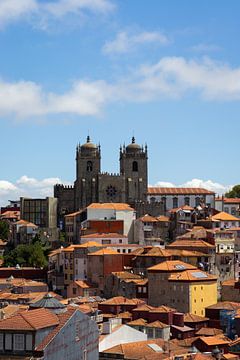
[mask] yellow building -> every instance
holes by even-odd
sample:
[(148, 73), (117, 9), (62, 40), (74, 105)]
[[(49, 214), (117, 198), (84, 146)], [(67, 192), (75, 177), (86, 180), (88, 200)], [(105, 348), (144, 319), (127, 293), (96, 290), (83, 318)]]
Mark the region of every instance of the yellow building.
[[(168, 280), (172, 287), (174, 293), (179, 294), (180, 292), (182, 299), (182, 306), (177, 306), (177, 309), (184, 312), (187, 312), (201, 316), (205, 316), (205, 308), (216, 303), (217, 301), (217, 277), (202, 271), (198, 269), (194, 270), (187, 270), (180, 273), (171, 274)], [(177, 294), (176, 299), (180, 298)]]
[(196, 267), (190, 264), (175, 260), (176, 261), (166, 261), (148, 268), (148, 301), (150, 305), (155, 306), (167, 305), (168, 306), (176, 309), (181, 312), (195, 314), (201, 316), (205, 316), (205, 307), (217, 303), (217, 277), (200, 270)]

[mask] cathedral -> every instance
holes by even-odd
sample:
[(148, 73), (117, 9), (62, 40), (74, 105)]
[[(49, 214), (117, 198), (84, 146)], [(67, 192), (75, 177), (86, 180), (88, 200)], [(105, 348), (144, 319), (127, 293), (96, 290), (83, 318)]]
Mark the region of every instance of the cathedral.
[(147, 146), (144, 147), (137, 144), (134, 137), (129, 145), (120, 147), (119, 158), (119, 174), (112, 174), (105, 172), (101, 172), (101, 149), (100, 145), (95, 145), (88, 136), (85, 144), (76, 146), (76, 179), (73, 186), (66, 186), (58, 184), (54, 186), (54, 197), (58, 198), (58, 212), (60, 216), (72, 212), (82, 209), (94, 202), (119, 202), (128, 203), (133, 206), (137, 203), (143, 203), (146, 199), (148, 180), (148, 166)]

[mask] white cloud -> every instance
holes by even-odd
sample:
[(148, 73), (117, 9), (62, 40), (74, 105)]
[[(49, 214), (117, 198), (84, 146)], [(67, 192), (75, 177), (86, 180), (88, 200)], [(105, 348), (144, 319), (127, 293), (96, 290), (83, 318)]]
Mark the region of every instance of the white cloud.
[(139, 34), (131, 35), (124, 31), (122, 31), (117, 34), (115, 39), (111, 41), (105, 43), (103, 47), (103, 52), (106, 54), (116, 54), (125, 53), (133, 51), (140, 45), (152, 43), (155, 43), (163, 45), (163, 44), (167, 44), (169, 41), (166, 35), (156, 31), (154, 32), (146, 32), (148, 31), (141, 32), (137, 33)]
[(230, 190), (233, 186), (234, 185), (225, 185), (209, 180), (195, 179), (197, 178), (190, 180), (182, 184), (178, 185), (168, 182), (163, 182), (161, 181), (157, 182), (155, 186), (164, 187), (187, 187), (204, 188), (211, 191), (214, 191), (216, 194), (221, 195), (225, 193)]
[[(111, 0), (68, 0), (48, 1), (43, 3), (41, 0), (0, 0), (0, 29), (10, 23), (17, 21), (24, 20), (27, 18), (30, 20), (34, 18), (34, 23), (39, 22), (42, 28), (46, 27), (46, 22), (49, 20), (59, 19), (70, 14), (80, 15), (88, 13), (100, 13), (105, 14), (113, 10), (114, 6)], [(41, 25), (44, 20), (45, 26)]]
[(210, 101), (240, 101), (240, 67), (233, 68), (225, 64), (218, 63), (206, 58), (200, 61), (191, 60), (187, 60), (181, 57), (166, 57), (161, 59), (158, 63), (151, 65), (143, 65), (131, 73), (120, 79), (114, 83), (109, 83), (103, 80), (93, 81), (81, 80), (75, 81), (70, 89), (63, 93), (54, 93), (46, 92), (40, 85), (33, 82), (23, 81), (12, 83), (0, 80), (0, 117), (31, 118), (56, 114), (73, 114), (81, 116), (94, 116), (99, 115), (104, 107), (109, 103), (126, 102), (149, 102), (168, 98), (171, 99), (184, 97), (188, 93), (193, 93), (203, 99)]
[[(4, 206), (7, 205), (9, 199), (14, 200), (18, 199), (22, 196), (29, 197), (40, 197), (53, 196), (53, 186), (58, 183), (62, 184), (62, 180), (58, 178), (47, 178), (40, 180), (33, 178), (24, 175), (14, 183), (4, 180), (0, 180), (0, 206)], [(70, 183), (64, 182), (68, 185)]]

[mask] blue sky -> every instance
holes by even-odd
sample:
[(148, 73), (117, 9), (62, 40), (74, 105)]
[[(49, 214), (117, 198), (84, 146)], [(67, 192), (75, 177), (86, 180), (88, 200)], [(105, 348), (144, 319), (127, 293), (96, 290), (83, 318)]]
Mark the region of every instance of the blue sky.
[(89, 131), (93, 140), (102, 144), (102, 171), (118, 172), (118, 152), (120, 143), (128, 143), (133, 133), (140, 144), (148, 142), (149, 154), (149, 184), (205, 186), (222, 193), (230, 186), (239, 182), (238, 160), (240, 123), (239, 119), (240, 107), (239, 18), (240, 4), (238, 0), (232, 1), (202, 0), (194, 3), (188, 0), (40, 0), (0, 0), (0, 127), (1, 139), (0, 202), (21, 195), (43, 196), (51, 193), (52, 184), (56, 181), (73, 182), (75, 175), (75, 147), (77, 142), (83, 143)]

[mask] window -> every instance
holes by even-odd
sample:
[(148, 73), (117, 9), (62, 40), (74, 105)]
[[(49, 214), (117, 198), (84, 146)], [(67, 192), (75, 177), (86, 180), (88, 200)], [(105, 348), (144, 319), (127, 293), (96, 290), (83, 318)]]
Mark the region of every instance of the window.
[(70, 274), (70, 280), (73, 280), (73, 276), (74, 275)]
[(87, 161), (87, 172), (92, 172), (93, 168), (93, 166), (92, 161)]
[(138, 293), (142, 293), (142, 287), (138, 287)]
[(5, 350), (12, 350), (12, 334), (8, 333), (6, 333), (5, 336)]
[(133, 161), (132, 166), (132, 171), (134, 172), (138, 172), (138, 165), (137, 161)]
[(175, 197), (173, 199), (173, 208), (177, 208), (178, 206), (178, 199), (179, 198)]
[(25, 344), (24, 334), (14, 334), (13, 341), (14, 339), (14, 347), (13, 345), (14, 350), (21, 351), (25, 350), (24, 349), (24, 342)]
[(106, 245), (107, 244), (111, 244), (111, 240), (109, 239), (104, 239), (101, 241), (103, 242), (101, 243)]
[(184, 200), (185, 205), (188, 205), (189, 207), (190, 203), (190, 197), (185, 197)]
[(33, 341), (32, 334), (27, 334), (26, 337), (26, 350), (33, 350)]
[(119, 243), (122, 244), (122, 239), (119, 239)]
[(153, 203), (157, 200), (156, 199), (155, 197), (151, 197), (150, 200), (151, 203)]
[(146, 293), (147, 292), (147, 288), (145, 287), (143, 287), (143, 293)]
[(231, 213), (232, 215), (236, 215), (236, 208), (232, 207), (231, 209)]
[(77, 291), (76, 290), (78, 289), (74, 288), (73, 289), (73, 294), (76, 295)]
[(69, 279), (68, 278), (68, 275), (66, 273), (65, 275), (65, 280)]
[(225, 207), (224, 210), (226, 213), (229, 213), (229, 208), (227, 207)]

